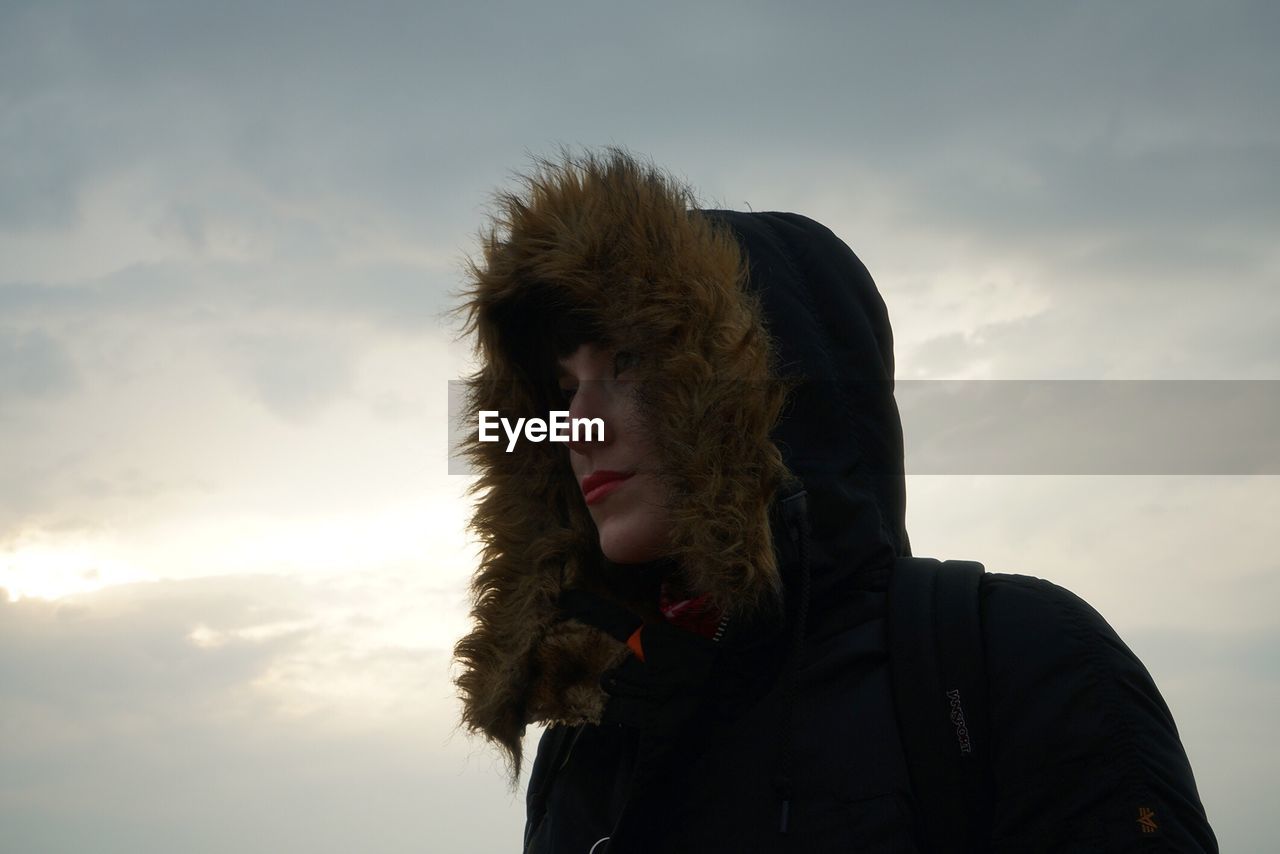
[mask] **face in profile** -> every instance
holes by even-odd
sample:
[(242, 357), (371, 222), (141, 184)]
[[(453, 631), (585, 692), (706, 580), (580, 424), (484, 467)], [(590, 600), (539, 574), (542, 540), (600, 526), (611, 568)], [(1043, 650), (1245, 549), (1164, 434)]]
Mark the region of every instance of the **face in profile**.
[(636, 361), (632, 354), (587, 343), (558, 361), (559, 385), (570, 418), (601, 418), (605, 424), (603, 440), (586, 441), (585, 434), (567, 444), (570, 465), (582, 492), (582, 498), (596, 526), (603, 555), (614, 563), (642, 563), (665, 556), (669, 551), (669, 522), (664, 504), (664, 492), (658, 475), (657, 454), (643, 425), (637, 401), (637, 384), (631, 371)]

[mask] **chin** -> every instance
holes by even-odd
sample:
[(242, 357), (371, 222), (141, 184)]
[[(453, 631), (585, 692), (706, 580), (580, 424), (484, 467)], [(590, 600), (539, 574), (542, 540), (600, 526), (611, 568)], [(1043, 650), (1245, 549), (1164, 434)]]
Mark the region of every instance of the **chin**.
[(647, 563), (658, 559), (664, 555), (665, 551), (661, 549), (641, 549), (613, 546), (602, 542), (601, 550), (606, 558), (614, 563), (621, 564), (636, 564)]
[(605, 557), (612, 562), (620, 564), (636, 564), (649, 562), (665, 556), (669, 552), (665, 531), (615, 530), (606, 527), (600, 534), (600, 548)]

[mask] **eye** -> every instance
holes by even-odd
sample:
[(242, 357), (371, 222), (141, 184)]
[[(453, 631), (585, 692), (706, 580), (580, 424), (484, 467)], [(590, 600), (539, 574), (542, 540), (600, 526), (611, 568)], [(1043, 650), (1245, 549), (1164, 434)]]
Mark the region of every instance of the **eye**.
[(567, 405), (571, 402), (577, 391), (577, 386), (567, 387), (562, 387), (559, 388), (559, 393), (563, 402)]
[(614, 356), (613, 367), (613, 371), (615, 379), (620, 374), (634, 367), (639, 361), (639, 357), (628, 351), (619, 351)]

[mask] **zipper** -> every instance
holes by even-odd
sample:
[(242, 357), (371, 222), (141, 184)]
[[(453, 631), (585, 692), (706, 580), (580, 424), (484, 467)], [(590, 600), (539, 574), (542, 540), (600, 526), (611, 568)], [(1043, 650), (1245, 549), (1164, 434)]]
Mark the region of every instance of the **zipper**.
[[(633, 805), (635, 792), (629, 792), (627, 800), (612, 828), (609, 835), (598, 840), (591, 850), (595, 852), (595, 846), (611, 841), (628, 815), (628, 811)], [(711, 641), (717, 643), (722, 642), (726, 634), (730, 621), (730, 616), (726, 613), (720, 618)]]
[(712, 638), (713, 642), (721, 642), (725, 634), (729, 621), (729, 615), (726, 613), (720, 620)]

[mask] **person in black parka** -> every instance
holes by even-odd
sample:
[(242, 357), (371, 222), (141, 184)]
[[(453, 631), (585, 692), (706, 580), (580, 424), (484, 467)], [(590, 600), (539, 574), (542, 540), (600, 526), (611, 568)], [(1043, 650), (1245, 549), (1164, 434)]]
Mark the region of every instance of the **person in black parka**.
[(618, 854), (622, 852), (1217, 851), (1173, 718), (1145, 668), (1097, 612), (1060, 586), (1028, 576), (987, 573), (980, 586), (981, 642), (985, 655), (989, 780), (979, 843), (930, 839), (892, 686), (888, 592), (895, 563), (911, 554), (906, 528), (902, 430), (893, 394), (893, 339), (885, 305), (864, 265), (831, 230), (799, 214), (703, 210), (683, 184), (619, 149), (541, 161), (518, 192), (501, 193), (463, 304), (480, 367), (467, 381), (470, 424), (491, 410), (513, 423), (559, 410), (604, 421), (604, 434), (567, 441), (483, 441), (474, 433), (463, 448), (478, 473), (473, 527), (483, 548), (472, 586), (472, 629), (455, 647), (463, 724), (501, 748), (516, 786), (524, 763), (520, 742), (529, 723), (545, 726), (528, 781), (525, 854)]

